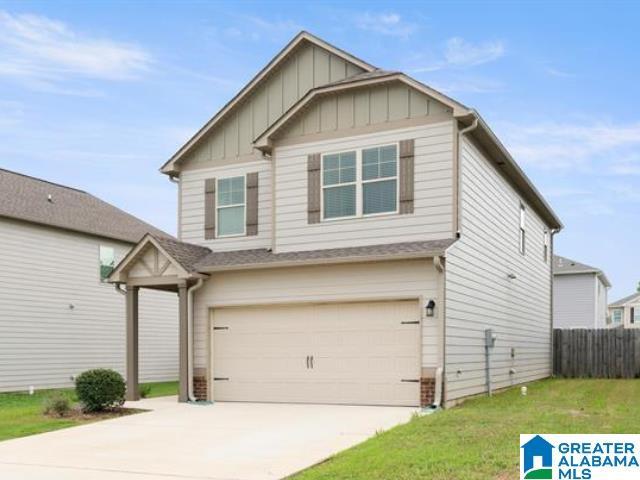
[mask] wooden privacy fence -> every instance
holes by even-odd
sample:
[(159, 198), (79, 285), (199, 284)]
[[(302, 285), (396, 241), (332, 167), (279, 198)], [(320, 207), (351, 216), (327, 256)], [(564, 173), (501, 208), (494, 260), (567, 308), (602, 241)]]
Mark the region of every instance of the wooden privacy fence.
[(561, 377), (576, 378), (582, 377), (601, 378), (635, 378), (640, 377), (640, 330), (615, 328), (613, 329), (554, 329), (554, 348), (553, 352), (554, 370), (554, 375)]

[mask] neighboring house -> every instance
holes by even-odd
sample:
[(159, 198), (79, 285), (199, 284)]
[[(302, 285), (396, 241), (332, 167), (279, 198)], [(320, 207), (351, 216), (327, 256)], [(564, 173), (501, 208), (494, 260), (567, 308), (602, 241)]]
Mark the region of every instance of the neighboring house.
[[(148, 235), (115, 269), (109, 280), (127, 287), (129, 302), (129, 398), (137, 398), (135, 305), (140, 287), (178, 290), (181, 304), (180, 401), (195, 397), (216, 400), (395, 405), (424, 405), (443, 400), (449, 404), (467, 396), (487, 391), (485, 352), (486, 329), (492, 329), (497, 342), (490, 348), (493, 389), (550, 376), (551, 372), (552, 239), (561, 222), (479, 115), (473, 110), (399, 72), (383, 71), (303, 31), (295, 38), (161, 168), (179, 187), (179, 243)], [(172, 263), (163, 274), (149, 275), (139, 261)]]
[[(0, 170), (0, 391), (8, 391), (72, 386), (72, 376), (93, 367), (109, 367), (124, 373), (125, 359), (125, 297), (105, 281), (115, 265), (146, 232), (159, 236), (167, 234), (85, 192), (6, 170)], [(178, 375), (178, 354), (177, 301), (173, 294), (148, 290), (142, 297), (140, 304), (140, 375), (143, 380), (175, 380)]]
[(610, 326), (613, 327), (636, 328), (640, 328), (640, 292), (636, 292), (609, 305)]
[(554, 288), (553, 307), (554, 315), (553, 320), (554, 328), (607, 328), (607, 294), (611, 284), (602, 270), (561, 256), (554, 255)]

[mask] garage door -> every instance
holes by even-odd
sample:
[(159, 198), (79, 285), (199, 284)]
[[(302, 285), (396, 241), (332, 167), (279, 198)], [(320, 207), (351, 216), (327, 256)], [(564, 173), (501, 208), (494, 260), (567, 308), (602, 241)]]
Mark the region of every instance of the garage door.
[(286, 402), (378, 405), (419, 405), (420, 391), (418, 380), (420, 376), (420, 334), (418, 301), (389, 301), (383, 302), (315, 304), (214, 309), (213, 314), (212, 359), (214, 400), (223, 401)]

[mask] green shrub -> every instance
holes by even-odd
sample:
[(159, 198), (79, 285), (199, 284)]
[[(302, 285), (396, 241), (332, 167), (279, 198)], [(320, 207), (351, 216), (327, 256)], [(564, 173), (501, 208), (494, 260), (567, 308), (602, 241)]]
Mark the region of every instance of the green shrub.
[(77, 396), (85, 411), (94, 412), (121, 406), (125, 400), (125, 382), (122, 376), (118, 372), (108, 369), (94, 369), (83, 372), (75, 380)]
[(68, 414), (71, 410), (71, 402), (68, 396), (61, 393), (57, 393), (45, 398), (43, 404), (43, 413), (46, 415), (56, 415), (60, 417), (63, 417)]
[(150, 394), (152, 389), (150, 385), (146, 384), (142, 384), (144, 385), (140, 385), (139, 390), (141, 399), (142, 398), (147, 398), (149, 394)]

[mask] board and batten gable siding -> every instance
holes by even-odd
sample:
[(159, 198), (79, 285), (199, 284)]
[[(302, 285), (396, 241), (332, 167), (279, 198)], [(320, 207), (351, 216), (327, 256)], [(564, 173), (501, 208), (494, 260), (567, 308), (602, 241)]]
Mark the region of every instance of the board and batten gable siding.
[[(472, 141), (465, 137), (461, 143), (461, 238), (448, 249), (446, 259), (446, 317), (445, 354), (446, 376), (445, 393), (447, 402), (470, 395), (486, 392), (485, 371), (485, 329), (491, 328), (497, 336), (491, 364), (493, 389), (551, 376), (551, 260), (543, 261), (544, 231), (546, 227), (534, 210), (528, 207), (508, 181), (498, 172)], [(526, 206), (526, 255), (519, 252), (519, 210), (521, 202)], [(516, 275), (516, 279), (509, 279), (510, 274)]]
[(450, 108), (407, 85), (399, 82), (393, 84), (373, 86), (322, 97), (313, 103), (294, 121), (278, 135), (278, 139), (288, 140), (297, 139), (302, 139), (306, 136), (321, 133), (336, 131), (347, 131), (354, 128), (377, 125), (403, 120), (430, 117), (444, 120), (451, 117), (452, 113)]
[[(182, 172), (180, 176), (181, 189), (180, 214), (180, 240), (187, 242), (205, 246), (217, 251), (239, 250), (271, 247), (272, 218), (271, 213), (271, 162), (266, 160), (261, 160), (253, 162), (237, 164), (220, 167), (199, 169)], [(236, 236), (224, 238), (205, 239), (205, 180), (213, 178), (219, 179), (245, 175), (251, 173), (258, 173), (258, 222), (257, 235)]]
[[(194, 364), (196, 368), (206, 368), (209, 314), (211, 309), (217, 306), (254, 306), (274, 304), (318, 303), (419, 298), (423, 300), (434, 299), (438, 305), (438, 280), (436, 270), (431, 259), (388, 261), (376, 262), (248, 270), (213, 273), (194, 294)], [(422, 367), (433, 370), (439, 366), (441, 329), (437, 316), (428, 317), (422, 316)], [(425, 309), (417, 306), (423, 315)]]
[(298, 100), (313, 88), (363, 72), (361, 68), (333, 54), (321, 47), (305, 42), (288, 56), (282, 65), (275, 70), (256, 88), (252, 94), (239, 105), (196, 147), (183, 162), (183, 169), (200, 168), (204, 166), (215, 166), (226, 165), (240, 161), (251, 161), (251, 157), (261, 158), (253, 149), (252, 142)]
[[(99, 282), (99, 245), (114, 247), (117, 262), (123, 258), (132, 246), (125, 243), (2, 218), (0, 222), (0, 335), (0, 391), (26, 390), (32, 384), (36, 389), (73, 386), (70, 377), (90, 368), (112, 368), (123, 374), (125, 369), (125, 297), (114, 289), (113, 285)], [(176, 380), (178, 375), (178, 334), (177, 297), (174, 293), (142, 290), (140, 294), (140, 377), (142, 381)]]
[(597, 328), (600, 326), (596, 324), (596, 308), (597, 310), (596, 298), (597, 276), (591, 272), (586, 274), (564, 275), (556, 275), (554, 278), (554, 284), (553, 288), (554, 296), (554, 316), (553, 318), (554, 328)]
[[(276, 217), (275, 252), (300, 251), (391, 243), (453, 238), (453, 161), (454, 127), (453, 120), (440, 123), (431, 124), (355, 136), (350, 136), (288, 146), (276, 147), (272, 158), (276, 170), (275, 187)], [(307, 158), (309, 154), (347, 151), (395, 143), (413, 138), (415, 142), (414, 169), (414, 212), (410, 214), (394, 214), (324, 221), (309, 225), (307, 208), (308, 186)]]

